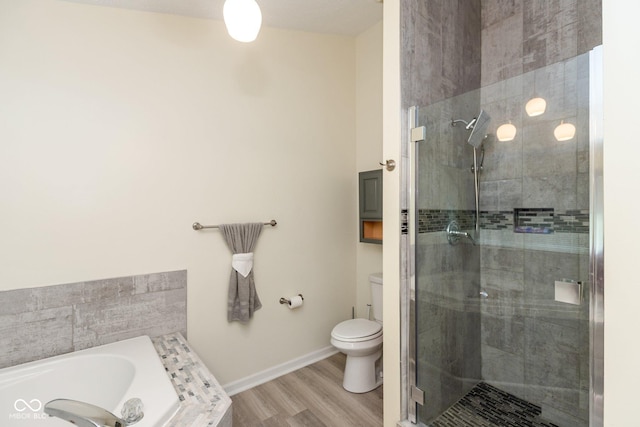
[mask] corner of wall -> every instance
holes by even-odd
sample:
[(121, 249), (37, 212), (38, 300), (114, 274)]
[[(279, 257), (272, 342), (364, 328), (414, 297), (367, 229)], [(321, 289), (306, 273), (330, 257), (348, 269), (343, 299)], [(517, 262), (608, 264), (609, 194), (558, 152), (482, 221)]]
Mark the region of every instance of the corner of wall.
[[(356, 37), (356, 169), (353, 181), (357, 195), (358, 187), (357, 172), (381, 168), (378, 164), (382, 158), (382, 22), (374, 25)], [(371, 302), (370, 288), (368, 278), (369, 274), (382, 271), (382, 245), (358, 242), (359, 238), (356, 234), (356, 284), (356, 304), (355, 309), (357, 317), (365, 317), (367, 313), (366, 308)], [(357, 210), (358, 196), (354, 202)]]

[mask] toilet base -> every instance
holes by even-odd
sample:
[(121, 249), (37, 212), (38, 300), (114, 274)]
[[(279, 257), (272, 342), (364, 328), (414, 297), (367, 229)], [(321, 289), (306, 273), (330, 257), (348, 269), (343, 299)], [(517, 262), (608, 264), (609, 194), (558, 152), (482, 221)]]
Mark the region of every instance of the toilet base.
[(344, 373), (343, 388), (352, 393), (364, 393), (373, 390), (382, 384), (382, 379), (376, 378), (376, 361), (382, 356), (382, 351), (380, 350), (370, 355), (364, 356), (353, 356), (347, 355)]

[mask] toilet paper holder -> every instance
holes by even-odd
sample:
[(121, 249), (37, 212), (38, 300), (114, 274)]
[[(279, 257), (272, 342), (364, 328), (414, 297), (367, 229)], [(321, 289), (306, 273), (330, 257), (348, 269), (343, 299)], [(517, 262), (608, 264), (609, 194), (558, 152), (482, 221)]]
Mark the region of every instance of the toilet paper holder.
[[(283, 297), (279, 300), (280, 305), (281, 304), (290, 304), (291, 302), (290, 300)], [(304, 299), (302, 295), (303, 294), (298, 294), (303, 301)]]

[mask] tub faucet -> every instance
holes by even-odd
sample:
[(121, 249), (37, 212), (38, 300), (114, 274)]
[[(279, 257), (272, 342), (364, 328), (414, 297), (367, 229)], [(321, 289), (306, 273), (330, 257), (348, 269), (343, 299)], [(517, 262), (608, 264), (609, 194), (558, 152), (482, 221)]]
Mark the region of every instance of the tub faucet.
[(128, 426), (126, 422), (103, 408), (84, 402), (66, 399), (56, 399), (47, 403), (44, 407), (44, 412), (51, 416), (55, 416), (71, 423), (79, 427), (123, 427)]

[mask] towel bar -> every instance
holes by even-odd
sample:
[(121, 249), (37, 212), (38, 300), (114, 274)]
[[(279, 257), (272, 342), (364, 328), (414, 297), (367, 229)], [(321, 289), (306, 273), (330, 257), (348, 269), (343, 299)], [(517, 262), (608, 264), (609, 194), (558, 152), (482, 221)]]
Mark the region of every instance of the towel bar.
[[(206, 229), (219, 228), (219, 225), (202, 225), (198, 222), (196, 222), (192, 224), (192, 228), (197, 231), (199, 230)], [(277, 224), (276, 220), (272, 220), (269, 222), (263, 223), (263, 225), (267, 225), (276, 226)]]

